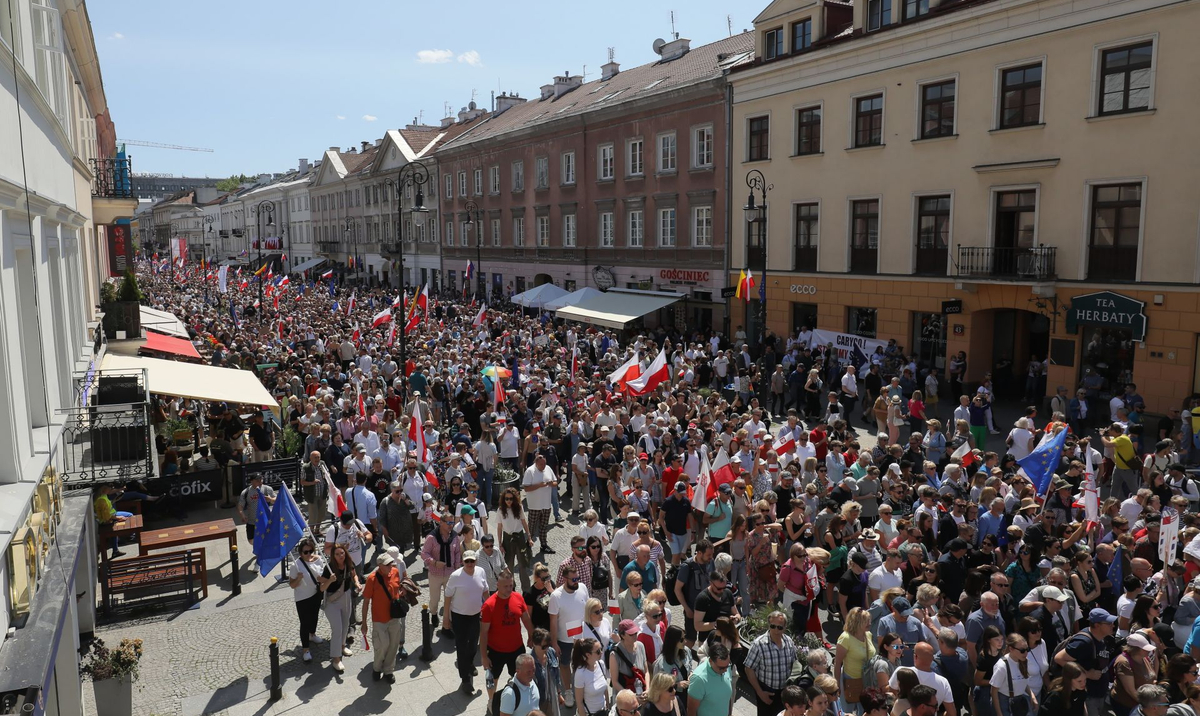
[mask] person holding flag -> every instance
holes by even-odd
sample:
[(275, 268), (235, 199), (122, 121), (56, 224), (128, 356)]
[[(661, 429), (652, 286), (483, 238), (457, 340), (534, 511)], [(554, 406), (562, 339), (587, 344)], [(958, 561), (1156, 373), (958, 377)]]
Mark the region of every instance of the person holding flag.
[(1047, 490), (1052, 481), (1055, 471), (1059, 466), (1068, 432), (1066, 424), (1056, 423), (1051, 425), (1052, 433), (1028, 455), (1017, 462), (1033, 484), (1037, 495), (1043, 499), (1047, 497)]
[[(265, 525), (269, 512), (268, 507), (273, 504), (277, 498), (274, 488), (263, 485), (262, 474), (257, 472), (251, 475), (249, 484), (242, 492), (237, 501), (236, 506), (238, 514), (246, 528), (247, 539), (256, 544), (256, 528), (260, 521)], [(258, 554), (257, 547), (254, 551), (256, 558)]]

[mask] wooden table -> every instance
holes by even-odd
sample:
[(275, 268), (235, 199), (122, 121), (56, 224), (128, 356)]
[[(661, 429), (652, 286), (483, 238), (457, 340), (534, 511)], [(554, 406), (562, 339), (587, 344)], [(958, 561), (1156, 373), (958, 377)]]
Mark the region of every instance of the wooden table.
[(124, 522), (116, 522), (106, 525), (102, 531), (102, 537), (123, 537), (137, 534), (143, 530), (144, 526), (143, 516), (140, 514), (133, 514), (132, 516), (124, 518)]
[(151, 550), (188, 545), (203, 541), (218, 539), (228, 539), (232, 551), (237, 542), (237, 529), (233, 520), (228, 518), (219, 520), (145, 531), (141, 534), (140, 553), (143, 557)]

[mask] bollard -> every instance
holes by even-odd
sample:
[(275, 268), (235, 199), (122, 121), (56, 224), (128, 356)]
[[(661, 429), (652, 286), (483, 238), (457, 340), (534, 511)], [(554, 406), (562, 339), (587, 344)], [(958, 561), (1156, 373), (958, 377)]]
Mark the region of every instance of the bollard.
[(241, 594), (240, 569), (238, 554), (238, 547), (234, 544), (231, 548), (232, 582), (232, 596), (238, 596)]
[(282, 697), (282, 688), (280, 680), (279, 647), (277, 637), (271, 637), (269, 650), (270, 654), (270, 676), (271, 682), (270, 701), (279, 701)]
[(429, 604), (424, 604), (422, 610), (421, 616), (422, 630), (422, 648), (419, 658), (423, 661), (429, 662), (433, 660), (432, 645), (432, 634), (433, 630), (429, 608)]

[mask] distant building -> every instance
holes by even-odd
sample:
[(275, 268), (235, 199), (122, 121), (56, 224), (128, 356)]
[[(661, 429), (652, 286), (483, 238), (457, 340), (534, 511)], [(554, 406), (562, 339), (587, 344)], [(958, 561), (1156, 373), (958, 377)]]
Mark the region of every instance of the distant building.
[(144, 174), (134, 174), (131, 181), (134, 196), (140, 200), (149, 200), (155, 202), (177, 193), (203, 187), (214, 187), (220, 179), (214, 178), (180, 177), (164, 176)]

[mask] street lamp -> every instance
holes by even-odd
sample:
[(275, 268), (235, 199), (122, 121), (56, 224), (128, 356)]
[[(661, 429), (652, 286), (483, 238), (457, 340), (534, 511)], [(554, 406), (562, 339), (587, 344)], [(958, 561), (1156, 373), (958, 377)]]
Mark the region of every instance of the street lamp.
[[(750, 269), (750, 248), (757, 249), (760, 257), (759, 310), (758, 328), (761, 371), (758, 382), (765, 386), (765, 381), (769, 373), (769, 367), (765, 363), (767, 326), (766, 292), (767, 254), (767, 192), (773, 189), (773, 185), (767, 183), (761, 170), (753, 169), (746, 176), (746, 183), (750, 190), (746, 204), (743, 208), (748, 227), (747, 231), (746, 268), (748, 274)], [(755, 191), (760, 193), (761, 201), (756, 201)]]
[[(411, 212), (414, 225), (418, 227), (423, 226), (430, 210), (424, 206), (424, 196), (421, 188), (429, 179), (428, 169), (418, 161), (412, 161), (402, 167), (395, 180), (389, 179), (385, 180), (385, 185), (391, 186), (395, 191), (399, 221), (397, 235), (400, 241), (400, 272), (403, 292), (407, 285), (404, 263), (404, 239), (403, 232), (404, 226), (402, 196), (405, 186), (414, 186), (415, 196)], [(407, 351), (406, 326), (407, 316), (402, 315), (401, 320), (406, 322), (400, 332), (400, 363), (402, 376), (407, 377)], [(407, 380), (401, 380), (401, 401), (406, 400)]]
[(356, 231), (352, 232), (352, 229), (356, 228), (353, 219), (347, 218), (344, 222), (344, 233), (347, 238), (347, 243), (353, 243), (354, 269), (354, 280), (355, 286), (359, 286), (359, 262), (357, 236)]
[[(212, 235), (212, 227), (215, 217), (205, 214), (202, 218), (202, 226), (207, 224), (207, 235), (202, 229), (201, 234), (204, 262), (206, 270), (211, 270), (211, 266), (209, 262), (207, 248)], [(207, 274), (203, 277), (205, 289), (205, 304), (207, 305), (209, 301), (208, 275)]]
[[(266, 229), (274, 226), (273, 216), (274, 206), (272, 200), (262, 200), (255, 208), (257, 235), (256, 239), (258, 264), (259, 269), (263, 267), (262, 252), (264, 240), (261, 220), (264, 213), (267, 217)], [(265, 307), (263, 300), (263, 278), (260, 273), (258, 283), (259, 307), (256, 312), (260, 325)]]
[(484, 228), (482, 224), (482, 215), (477, 204), (472, 200), (468, 200), (464, 208), (467, 216), (466, 223), (466, 227), (468, 231), (474, 230), (476, 235), (476, 260), (475, 265), (476, 279), (475, 294), (478, 296), (480, 292), (480, 287), (484, 285), (482, 281), (482, 272), (480, 271), (481, 257), (481, 247), (483, 242)]

